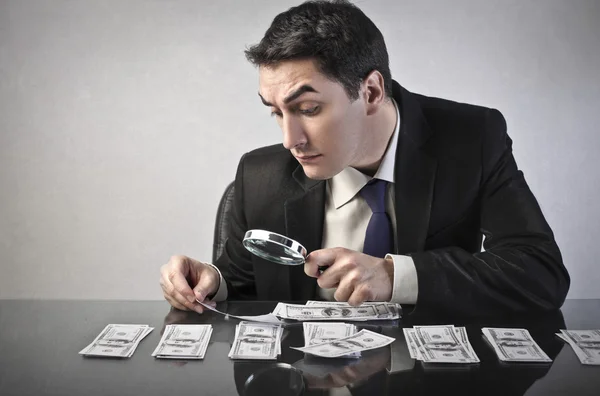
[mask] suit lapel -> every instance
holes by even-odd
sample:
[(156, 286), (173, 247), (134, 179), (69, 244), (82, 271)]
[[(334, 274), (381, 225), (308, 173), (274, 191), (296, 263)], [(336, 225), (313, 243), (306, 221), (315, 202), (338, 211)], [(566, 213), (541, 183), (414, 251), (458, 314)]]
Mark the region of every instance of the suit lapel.
[(409, 92), (395, 83), (394, 88), (394, 97), (399, 104), (401, 117), (400, 133), (396, 155), (395, 178), (395, 210), (396, 214), (398, 254), (405, 254), (423, 250), (428, 230), (437, 165), (437, 161), (426, 153), (423, 147), (431, 133), (430, 129), (423, 115), (419, 105)]
[[(286, 235), (302, 244), (306, 249), (308, 253), (321, 248), (323, 230), (325, 195), (325, 181), (310, 180), (304, 173), (300, 165), (293, 174), (295, 180), (299, 183), (303, 190), (301, 194), (289, 199), (285, 203), (285, 219)], [(316, 288), (316, 279), (305, 275), (304, 266), (289, 266), (289, 287), (291, 300), (306, 300), (315, 298)]]

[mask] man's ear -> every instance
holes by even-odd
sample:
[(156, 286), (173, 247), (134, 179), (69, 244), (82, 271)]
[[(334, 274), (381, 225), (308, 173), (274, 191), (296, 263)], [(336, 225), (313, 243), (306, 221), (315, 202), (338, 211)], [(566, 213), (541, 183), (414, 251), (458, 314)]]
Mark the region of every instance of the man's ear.
[(374, 70), (368, 74), (361, 85), (361, 92), (365, 105), (367, 115), (372, 115), (378, 112), (380, 108), (382, 108), (386, 98), (384, 78), (380, 72), (376, 70)]

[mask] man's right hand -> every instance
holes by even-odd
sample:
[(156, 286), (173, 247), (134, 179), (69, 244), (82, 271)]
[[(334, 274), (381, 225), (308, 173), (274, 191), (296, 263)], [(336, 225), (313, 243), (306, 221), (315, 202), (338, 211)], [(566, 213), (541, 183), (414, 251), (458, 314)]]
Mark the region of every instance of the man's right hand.
[(215, 306), (213, 302), (205, 299), (207, 296), (213, 294), (218, 290), (220, 279), (219, 275), (215, 268), (209, 265), (185, 256), (172, 256), (168, 263), (161, 267), (161, 275), (160, 284), (162, 288), (165, 299), (174, 307), (181, 310), (192, 310), (202, 314), (204, 308), (196, 300)]

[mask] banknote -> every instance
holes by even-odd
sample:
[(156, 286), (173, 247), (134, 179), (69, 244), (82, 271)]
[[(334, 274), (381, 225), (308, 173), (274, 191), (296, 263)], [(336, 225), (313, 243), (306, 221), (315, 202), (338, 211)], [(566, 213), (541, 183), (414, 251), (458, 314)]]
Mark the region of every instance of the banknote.
[[(309, 346), (321, 344), (331, 341), (350, 336), (356, 333), (357, 330), (355, 325), (347, 323), (317, 322), (303, 322), (303, 326), (305, 346)], [(343, 357), (348, 357), (357, 358), (361, 356), (361, 352), (354, 352)]]
[(414, 343), (416, 351), (412, 352), (425, 363), (478, 363), (479, 359), (471, 346), (464, 328), (458, 328), (458, 332), (453, 325), (445, 325), (441, 326), (414, 326), (414, 331), (408, 333), (407, 343)]
[(232, 318), (239, 319), (245, 321), (266, 323), (277, 324), (282, 324), (282, 321), (274, 315), (272, 314), (259, 315), (247, 316), (234, 315), (218, 310), (218, 309), (198, 300), (195, 300), (205, 308), (209, 310), (225, 316), (225, 318)]
[(585, 365), (600, 365), (600, 330), (596, 329), (592, 330), (565, 330), (561, 329), (561, 333), (556, 333), (571, 346), (581, 363)]
[(283, 326), (263, 323), (244, 322), (239, 323), (236, 327), (235, 336), (231, 349), (228, 356), (232, 359), (269, 360), (275, 360), (281, 352), (281, 341), (283, 330)]
[(384, 302), (376, 305), (362, 305), (357, 307), (328, 305), (318, 306), (319, 305), (312, 306), (293, 304), (278, 303), (272, 314), (285, 319), (291, 319), (301, 321), (326, 320), (361, 321), (372, 320), (388, 320), (392, 318), (392, 314)]
[[(416, 331), (412, 328), (403, 328), (403, 330), (411, 358), (418, 360), (423, 360), (420, 352), (414, 339), (416, 336)], [(476, 356), (475, 352), (472, 347), (468, 338), (466, 330), (464, 327), (454, 327), (454, 331), (456, 336), (462, 344), (466, 346), (467, 350), (472, 354), (470, 355)]]
[(203, 359), (212, 334), (212, 325), (168, 325), (166, 326), (161, 339), (151, 355), (161, 359)]
[(469, 340), (467, 332), (465, 327), (454, 327), (454, 331), (456, 336), (459, 340), (467, 349), (469, 353), (473, 356), (477, 357), (477, 356)]
[(510, 362), (549, 362), (553, 361), (548, 356), (534, 340), (527, 329), (515, 328), (482, 328), (482, 332), (485, 338), (492, 347), (501, 361)]
[(406, 340), (411, 359), (422, 360), (421, 355), (417, 346), (415, 329), (410, 328), (403, 328), (403, 332)]
[[(401, 315), (402, 309), (400, 304), (384, 302), (363, 302), (360, 306), (374, 306), (379, 307), (378, 309), (380, 317), (377, 319), (391, 319), (389, 320), (398, 319)], [(345, 302), (331, 301), (320, 301), (308, 300), (305, 305), (308, 306), (338, 307), (344, 307), (346, 308), (351, 307), (349, 303)], [(389, 315), (389, 317), (385, 318), (384, 315)], [(382, 308), (383, 305), (386, 308)]]
[(92, 342), (78, 353), (85, 356), (108, 357), (113, 357), (128, 358), (132, 356), (140, 341), (150, 333), (154, 329), (148, 325), (126, 324), (108, 324)]
[(379, 348), (390, 344), (396, 339), (364, 329), (357, 333), (348, 337), (329, 341), (325, 343), (301, 347), (291, 347), (308, 354), (329, 358), (339, 358), (349, 354)]

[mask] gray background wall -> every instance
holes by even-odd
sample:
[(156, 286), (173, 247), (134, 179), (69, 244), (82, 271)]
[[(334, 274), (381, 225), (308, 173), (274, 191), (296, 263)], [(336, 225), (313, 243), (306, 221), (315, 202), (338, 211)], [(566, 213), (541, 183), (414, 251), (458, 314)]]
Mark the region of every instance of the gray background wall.
[[(239, 156), (255, 147), (281, 142), (280, 131), (257, 96), (257, 71), (243, 59), (243, 48), (258, 41), (275, 15), (298, 1), (266, 0), (240, 1), (66, 1), (0, 0), (0, 298), (160, 299), (159, 268), (174, 253), (210, 261), (215, 208), (224, 188), (233, 177)], [(600, 1), (501, 0), (419, 1), (358, 1), (383, 32), (390, 52), (393, 77), (411, 91), (495, 107), (505, 114), (519, 164), (553, 228), (573, 280), (569, 298), (599, 298), (600, 270), (597, 263), (600, 170), (598, 127), (600, 123)]]

